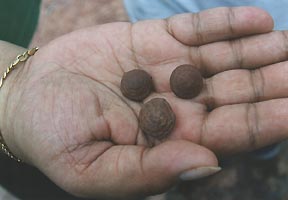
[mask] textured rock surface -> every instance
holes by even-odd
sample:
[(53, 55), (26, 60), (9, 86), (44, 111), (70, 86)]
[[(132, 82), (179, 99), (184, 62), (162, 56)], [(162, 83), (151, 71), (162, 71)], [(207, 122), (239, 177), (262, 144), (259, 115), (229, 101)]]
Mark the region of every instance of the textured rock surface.
[(154, 98), (142, 106), (139, 116), (139, 126), (147, 139), (150, 138), (154, 140), (159, 140), (164, 139), (169, 136), (169, 135), (172, 131), (175, 125), (176, 117), (170, 105), (165, 99), (161, 98)]

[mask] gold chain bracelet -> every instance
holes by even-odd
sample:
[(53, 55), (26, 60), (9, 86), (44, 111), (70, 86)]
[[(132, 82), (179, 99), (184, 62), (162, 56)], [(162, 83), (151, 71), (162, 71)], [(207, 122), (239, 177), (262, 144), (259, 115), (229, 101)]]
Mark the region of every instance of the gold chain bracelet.
[[(25, 62), (29, 57), (34, 55), (38, 49), (38, 47), (35, 47), (31, 49), (26, 51), (22, 54), (18, 55), (16, 58), (10, 65), (6, 70), (0, 79), (0, 90), (2, 86), (4, 81), (9, 73), (14, 69), (17, 64), (21, 62)], [(9, 157), (18, 162), (22, 162), (21, 159), (18, 158), (11, 152), (6, 144), (2, 135), (0, 131), (0, 141), (1, 151)]]

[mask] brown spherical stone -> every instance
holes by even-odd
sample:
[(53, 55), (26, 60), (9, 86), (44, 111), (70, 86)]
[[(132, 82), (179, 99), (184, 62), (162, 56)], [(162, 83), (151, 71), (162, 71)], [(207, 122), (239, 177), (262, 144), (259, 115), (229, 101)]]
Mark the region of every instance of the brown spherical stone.
[(181, 65), (176, 68), (172, 73), (170, 79), (170, 85), (171, 89), (177, 97), (185, 99), (189, 99), (195, 97), (200, 94), (201, 91), (203, 87), (203, 79), (201, 74), (198, 69), (194, 67), (191, 65), (185, 64), (187, 65)]
[(129, 99), (135, 101), (141, 101), (148, 97), (149, 95), (152, 91), (154, 87), (153, 88), (153, 83), (152, 78), (146, 71), (137, 69), (135, 69), (124, 73), (124, 74), (121, 81), (121, 85), (120, 88), (123, 95)]
[(169, 104), (165, 99), (161, 98), (155, 98), (144, 104), (140, 112), (139, 117), (139, 124), (140, 128), (147, 138), (148, 137), (153, 138), (158, 140), (166, 138), (172, 131), (174, 127), (176, 119), (175, 115), (171, 108)]

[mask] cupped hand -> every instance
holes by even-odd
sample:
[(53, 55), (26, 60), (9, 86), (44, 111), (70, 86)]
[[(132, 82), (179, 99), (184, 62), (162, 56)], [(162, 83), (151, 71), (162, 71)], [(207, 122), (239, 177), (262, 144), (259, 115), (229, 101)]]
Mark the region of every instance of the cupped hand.
[[(163, 192), (170, 187), (188, 170), (217, 166), (216, 154), (223, 155), (255, 149), (287, 138), (288, 122), (288, 89), (287, 32), (272, 32), (273, 22), (270, 16), (263, 11), (255, 8), (240, 7), (238, 8), (220, 8), (209, 10), (196, 14), (187, 14), (177, 15), (165, 20), (153, 20), (136, 23), (112, 23), (77, 31), (59, 38), (44, 46), (8, 79), (9, 92), (6, 99), (6, 120), (2, 126), (2, 131), (12, 151), (25, 161), (37, 167), (59, 186), (75, 195), (93, 197), (111, 197), (126, 198)], [(121, 94), (119, 87), (123, 73), (136, 68), (145, 70), (152, 76), (156, 89), (144, 102), (156, 97), (166, 98), (176, 115), (176, 125), (170, 136), (153, 147), (149, 147), (138, 125), (138, 116), (142, 103), (130, 101)], [(205, 78), (203, 90), (199, 96), (190, 100), (179, 99), (170, 91), (169, 78), (174, 68), (181, 64), (191, 64), (197, 67)]]

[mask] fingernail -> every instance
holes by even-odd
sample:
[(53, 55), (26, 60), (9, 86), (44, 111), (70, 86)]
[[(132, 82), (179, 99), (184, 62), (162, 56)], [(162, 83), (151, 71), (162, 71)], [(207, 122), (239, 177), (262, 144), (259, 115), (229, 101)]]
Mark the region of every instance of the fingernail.
[(216, 173), (220, 171), (221, 171), (222, 168), (221, 167), (209, 166), (207, 167), (201, 167), (186, 171), (181, 174), (180, 175), (180, 179), (184, 181), (187, 181), (194, 180), (206, 177)]

